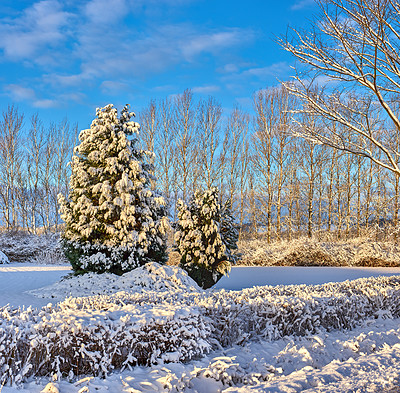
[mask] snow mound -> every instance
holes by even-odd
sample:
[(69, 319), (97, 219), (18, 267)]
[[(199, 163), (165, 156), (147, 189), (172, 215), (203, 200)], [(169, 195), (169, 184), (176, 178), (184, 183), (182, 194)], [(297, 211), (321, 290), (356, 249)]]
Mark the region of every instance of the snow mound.
[(132, 285), (150, 290), (160, 291), (171, 290), (183, 290), (193, 292), (201, 291), (201, 289), (193, 279), (189, 277), (186, 271), (178, 267), (161, 265), (155, 262), (151, 262), (139, 268), (133, 270), (121, 276), (121, 284), (127, 283), (127, 285)]
[(50, 298), (58, 301), (70, 296), (78, 297), (82, 297), (98, 295), (111, 295), (118, 292), (128, 292), (132, 293), (146, 291), (155, 291), (162, 292), (166, 291), (181, 292), (197, 292), (201, 291), (195, 281), (191, 279), (183, 269), (176, 267), (161, 265), (155, 262), (151, 262), (130, 272), (126, 273), (121, 276), (109, 273), (98, 274), (94, 273), (89, 273), (79, 276), (68, 277), (50, 286), (45, 287), (29, 291), (28, 293), (40, 298)]
[(6, 264), (10, 263), (9, 259), (1, 250), (0, 252), (0, 264)]

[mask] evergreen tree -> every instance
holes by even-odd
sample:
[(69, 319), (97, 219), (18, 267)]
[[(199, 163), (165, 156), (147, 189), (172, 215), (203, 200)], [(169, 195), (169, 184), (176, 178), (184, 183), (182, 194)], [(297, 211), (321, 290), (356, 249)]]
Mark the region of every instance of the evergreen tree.
[(165, 215), (165, 201), (158, 192), (151, 190), (150, 180), (152, 167), (146, 162), (146, 158), (153, 153), (137, 148), (139, 128), (139, 124), (129, 121), (134, 114), (125, 105), (118, 118), (118, 112), (111, 104), (98, 109), (90, 128), (82, 131), (79, 136), (80, 144), (75, 147), (71, 163), (70, 193), (68, 199), (59, 194), (60, 209), (66, 226), (62, 235), (64, 251), (76, 273), (83, 273), (89, 271), (121, 274), (153, 260), (163, 264), (167, 260), (166, 245), (166, 231), (169, 223)]
[(232, 263), (236, 261), (235, 251), (237, 248), (238, 232), (231, 214), (229, 204), (221, 208), (218, 198), (218, 191), (215, 187), (203, 192), (197, 191), (188, 207), (182, 200), (178, 200), (178, 215), (177, 230), (175, 234), (176, 249), (181, 255), (180, 266), (204, 289), (211, 287), (225, 274), (229, 273)]

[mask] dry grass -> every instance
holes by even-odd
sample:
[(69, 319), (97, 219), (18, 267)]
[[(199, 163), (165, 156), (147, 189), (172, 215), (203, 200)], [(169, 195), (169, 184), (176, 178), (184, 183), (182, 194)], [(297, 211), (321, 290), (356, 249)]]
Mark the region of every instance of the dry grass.
[(388, 267), (400, 267), (400, 245), (395, 241), (375, 241), (368, 238), (357, 238), (344, 241), (321, 241), (304, 237), (302, 238), (289, 241), (282, 241), (269, 244), (264, 240), (260, 239), (241, 241), (239, 244), (239, 250), (242, 254), (242, 258), (237, 265), (252, 266), (341, 266)]

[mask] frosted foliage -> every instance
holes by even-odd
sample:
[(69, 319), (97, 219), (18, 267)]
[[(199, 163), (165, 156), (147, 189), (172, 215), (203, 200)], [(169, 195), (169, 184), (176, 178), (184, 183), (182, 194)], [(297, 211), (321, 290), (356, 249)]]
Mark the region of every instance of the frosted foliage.
[(151, 173), (152, 167), (146, 161), (146, 157), (153, 154), (135, 147), (138, 141), (139, 124), (129, 120), (135, 115), (128, 110), (128, 106), (124, 107), (119, 116), (116, 109), (111, 104), (97, 110), (96, 116), (89, 129), (81, 131), (79, 138), (80, 144), (75, 147), (71, 163), (71, 171), (70, 192), (68, 200), (59, 195), (62, 218), (67, 224), (63, 236), (69, 247), (80, 250), (83, 255), (77, 263), (79, 268), (87, 270), (110, 270), (115, 263), (121, 263), (120, 270), (127, 271), (152, 259), (150, 255), (162, 250), (168, 225), (167, 219), (163, 215), (165, 200), (150, 188)]
[[(400, 317), (400, 278), (395, 276), (373, 278), (311, 286), (300, 285), (255, 287), (239, 291), (191, 291), (192, 284), (178, 268), (172, 269), (150, 264), (118, 278), (114, 285), (131, 290), (107, 295), (68, 298), (54, 306), (50, 303), (42, 309), (0, 307), (0, 384), (16, 384), (42, 376), (56, 376), (59, 382), (63, 376), (70, 380), (83, 375), (104, 377), (119, 370), (130, 369), (138, 365), (168, 367), (169, 362), (186, 362), (170, 366), (178, 371), (191, 359), (197, 359), (189, 368), (206, 376), (230, 383), (251, 385), (254, 378), (235, 366), (240, 361), (239, 346), (246, 354), (245, 369), (253, 368), (254, 377), (268, 380), (275, 371), (270, 364), (292, 373), (294, 365), (312, 366), (300, 374), (330, 362), (337, 365), (339, 361), (377, 352), (389, 345), (399, 349), (398, 321), (392, 319)], [(229, 367), (229, 359), (215, 358), (206, 370), (198, 369), (200, 358), (214, 348), (219, 348), (226, 354), (239, 355)], [(261, 356), (259, 352), (249, 352), (249, 346), (258, 346), (261, 339), (270, 350), (279, 345), (280, 350)], [(382, 322), (389, 321), (392, 327), (391, 331), (373, 333), (371, 327), (378, 319)], [(106, 276), (89, 273), (91, 282), (98, 276), (97, 288), (101, 287)], [(358, 336), (349, 331), (364, 323), (365, 335)], [(136, 367), (137, 373), (155, 375), (151, 370)], [(223, 390), (211, 388), (193, 391), (217, 392)], [(355, 368), (351, 376), (358, 375), (363, 368)], [(337, 354), (334, 359), (324, 357), (333, 351)], [(157, 391), (178, 392), (172, 388), (167, 390), (160, 387)], [(326, 342), (329, 333), (335, 335), (330, 342)], [(132, 390), (109, 388), (112, 392)], [(77, 285), (81, 277), (70, 278)], [(143, 285), (143, 291), (135, 291), (135, 287)], [(146, 391), (144, 383), (138, 391)], [(277, 391), (268, 388), (257, 391)], [(77, 390), (63, 388), (62, 392)], [(366, 380), (366, 372), (361, 375)]]
[(181, 256), (181, 266), (188, 270), (191, 276), (191, 269), (204, 269), (212, 272), (214, 282), (218, 281), (221, 276), (228, 273), (231, 267), (230, 263), (235, 261), (234, 255), (231, 250), (236, 248), (235, 231), (232, 217), (224, 221), (224, 214), (225, 210), (221, 208), (218, 198), (218, 191), (215, 187), (202, 193), (197, 191), (189, 207), (181, 200), (178, 201), (178, 229), (175, 235), (176, 247)]
[(1, 251), (0, 252), (0, 264), (5, 264), (10, 262), (7, 256)]

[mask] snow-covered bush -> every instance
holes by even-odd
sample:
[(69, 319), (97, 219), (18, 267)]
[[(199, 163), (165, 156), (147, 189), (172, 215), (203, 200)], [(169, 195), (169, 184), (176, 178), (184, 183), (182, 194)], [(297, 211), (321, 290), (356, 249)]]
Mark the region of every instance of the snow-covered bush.
[(10, 262), (7, 256), (1, 251), (0, 252), (0, 264), (6, 264)]
[(154, 154), (137, 148), (139, 125), (129, 120), (135, 115), (125, 105), (118, 118), (118, 112), (111, 104), (97, 110), (96, 116), (89, 129), (83, 130), (79, 136), (80, 144), (75, 147), (71, 165), (70, 193), (68, 199), (59, 194), (62, 218), (65, 222), (65, 230), (62, 236), (65, 254), (77, 274), (89, 271), (121, 273), (129, 271), (150, 261), (165, 262), (167, 258), (166, 247), (166, 231), (168, 227), (168, 221), (165, 215), (165, 200), (158, 192), (151, 189), (152, 167), (146, 161), (146, 157)]
[(218, 191), (215, 187), (205, 191), (206, 192), (197, 191), (188, 206), (181, 200), (178, 201), (178, 215), (177, 230), (175, 234), (176, 249), (181, 254), (180, 266), (188, 272), (189, 276), (193, 278), (202, 288), (208, 288), (212, 286), (225, 274), (229, 273), (232, 262), (236, 261), (234, 252), (237, 248), (238, 233), (236, 228), (228, 205), (222, 208), (218, 200)]
[(353, 328), (359, 323), (369, 318), (376, 318), (383, 314), (390, 318), (400, 316), (400, 278), (396, 276), (353, 280), (340, 283), (331, 283), (320, 285), (308, 285), (270, 286), (257, 287), (235, 291), (216, 291), (207, 298), (203, 297), (200, 303), (204, 308), (204, 315), (208, 316), (213, 322), (213, 330), (215, 337), (219, 337), (220, 344), (225, 346), (234, 343), (240, 343), (253, 338), (263, 338), (273, 340), (290, 335), (303, 335), (314, 334), (322, 328), (328, 330)]
[[(6, 307), (0, 309), (0, 385), (6, 381), (22, 382), (27, 377), (60, 374), (72, 377), (80, 375), (104, 375), (111, 371), (137, 365), (148, 365), (165, 362), (178, 362), (205, 354), (213, 347), (227, 346), (261, 338), (268, 340), (274, 340), (290, 335), (307, 335), (337, 329), (350, 329), (368, 319), (400, 317), (400, 276), (374, 278), (312, 286), (301, 285), (256, 287), (239, 291), (183, 291), (179, 284), (162, 291), (146, 290), (139, 292), (120, 292), (110, 295), (70, 298), (54, 307), (50, 305), (41, 309), (12, 310)], [(217, 361), (210, 370), (199, 370), (200, 374), (227, 383), (245, 382), (246, 376), (233, 364)], [(151, 274), (155, 266), (151, 266), (147, 273)]]
[(53, 263), (55, 264), (66, 263), (66, 261), (61, 250), (60, 237), (58, 233), (50, 233), (37, 235), (22, 231), (0, 232), (0, 250), (5, 253), (11, 262), (18, 262)]
[(105, 375), (115, 369), (131, 368), (136, 365), (148, 365), (166, 362), (177, 362), (187, 360), (207, 353), (211, 347), (208, 341), (210, 330), (197, 308), (167, 305), (118, 305), (114, 302), (108, 302), (99, 297), (100, 303), (94, 297), (90, 303), (69, 302), (69, 298), (54, 309), (50, 305), (40, 310), (13, 311), (6, 308), (0, 309), (0, 385), (7, 381), (18, 383), (30, 376), (61, 375), (71, 377), (82, 375)]

